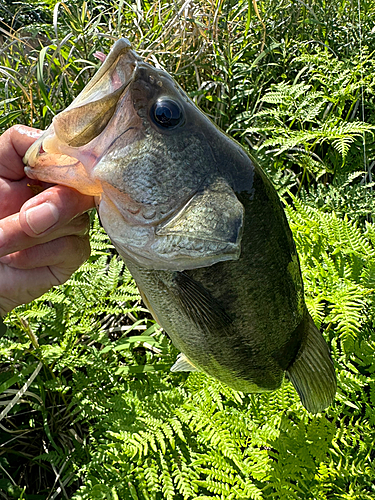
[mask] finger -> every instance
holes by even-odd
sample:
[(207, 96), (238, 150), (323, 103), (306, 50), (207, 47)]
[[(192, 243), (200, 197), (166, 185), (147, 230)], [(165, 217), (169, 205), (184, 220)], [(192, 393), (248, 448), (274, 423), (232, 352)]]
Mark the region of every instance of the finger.
[(44, 243), (51, 241), (64, 236), (73, 235), (78, 235), (82, 236), (89, 233), (89, 217), (87, 213), (85, 213), (73, 219), (68, 223), (63, 226), (58, 227), (53, 231), (41, 236), (37, 239), (26, 234), (21, 227), (19, 219), (19, 215), (18, 213), (1, 220), (0, 221), (0, 257)]
[(6, 217), (19, 211), (21, 207), (27, 200), (33, 196), (32, 191), (29, 186), (29, 179), (25, 178), (18, 181), (10, 181), (6, 179), (0, 178), (0, 213), (2, 218)]
[(35, 195), (35, 191), (39, 192), (51, 186), (51, 184), (43, 183), (39, 181), (31, 180), (25, 177), (17, 181), (11, 181), (0, 177), (0, 210), (1, 218), (4, 218), (19, 211), (24, 203)]
[(1, 219), (19, 211), (22, 206), (26, 201), (35, 196), (36, 192), (40, 192), (52, 186), (52, 184), (48, 184), (40, 181), (30, 179), (25, 177), (17, 181), (11, 181), (0, 177), (0, 209)]
[[(63, 284), (71, 275), (89, 256), (90, 250), (88, 238), (84, 238), (75, 236), (70, 236), (44, 244), (49, 248), (45, 248), (42, 253), (46, 263), (45, 266), (32, 269), (20, 269), (0, 264), (1, 285), (0, 292), (0, 315), (4, 315), (18, 305), (29, 302), (42, 295), (53, 286)], [(14, 264), (16, 264), (18, 259), (22, 260), (22, 257), (16, 255), (14, 258)], [(31, 260), (36, 258), (36, 256), (30, 255)], [(52, 260), (47, 259), (49, 254)]]
[(22, 159), (28, 149), (42, 133), (40, 130), (22, 125), (15, 125), (9, 129), (0, 136), (0, 177), (3, 177), (9, 180), (18, 180), (24, 177), (24, 166)]
[(56, 185), (44, 191), (38, 195), (28, 200), (21, 208), (19, 219), (22, 230), (28, 235), (32, 237), (41, 237), (54, 231), (58, 228), (66, 224), (79, 214), (83, 213), (95, 206), (94, 198), (90, 196), (86, 196), (73, 189)]
[(3, 265), (5, 263), (10, 267), (26, 270), (50, 266), (55, 266), (66, 270), (65, 274), (71, 274), (90, 256), (90, 245), (88, 235), (81, 236), (75, 235), (63, 237), (19, 251), (3, 257), (0, 261)]

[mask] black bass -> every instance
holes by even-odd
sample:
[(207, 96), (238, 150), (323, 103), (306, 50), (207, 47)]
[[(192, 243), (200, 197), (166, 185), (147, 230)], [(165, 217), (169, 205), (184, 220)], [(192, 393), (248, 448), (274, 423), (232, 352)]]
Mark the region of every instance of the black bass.
[(96, 75), (69, 107), (54, 118), (51, 125), (25, 155), (26, 172), (29, 177), (74, 188), (84, 194), (95, 196), (102, 224), (135, 279), (147, 306), (181, 352), (171, 370), (201, 370), (239, 391), (248, 392), (272, 391), (280, 387), (286, 372), (307, 410), (313, 413), (322, 411), (332, 402), (336, 389), (335, 371), (325, 341), (313, 322), (306, 308), (298, 256), (284, 212), (275, 190), (265, 174), (237, 143), (218, 129), (194, 104), (169, 74), (146, 63), (133, 51), (128, 39), (119, 39)]

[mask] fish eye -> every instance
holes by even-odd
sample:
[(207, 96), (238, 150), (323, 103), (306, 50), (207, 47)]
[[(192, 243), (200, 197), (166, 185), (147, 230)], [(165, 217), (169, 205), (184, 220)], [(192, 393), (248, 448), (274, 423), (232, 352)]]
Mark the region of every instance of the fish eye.
[(169, 129), (173, 128), (180, 124), (183, 118), (183, 112), (180, 106), (177, 102), (170, 99), (158, 99), (154, 104), (151, 109), (151, 117), (156, 124), (160, 127), (164, 128)]

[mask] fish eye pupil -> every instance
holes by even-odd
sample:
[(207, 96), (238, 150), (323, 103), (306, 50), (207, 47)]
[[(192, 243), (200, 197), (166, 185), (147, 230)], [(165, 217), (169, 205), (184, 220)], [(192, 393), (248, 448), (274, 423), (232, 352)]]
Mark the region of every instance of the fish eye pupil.
[(171, 109), (166, 106), (158, 106), (155, 111), (155, 115), (157, 119), (160, 123), (169, 123), (173, 118), (173, 114), (171, 110)]
[(181, 123), (183, 116), (182, 110), (179, 104), (172, 100), (161, 99), (156, 101), (151, 110), (151, 115), (155, 123), (159, 126), (165, 128), (171, 128), (175, 127)]

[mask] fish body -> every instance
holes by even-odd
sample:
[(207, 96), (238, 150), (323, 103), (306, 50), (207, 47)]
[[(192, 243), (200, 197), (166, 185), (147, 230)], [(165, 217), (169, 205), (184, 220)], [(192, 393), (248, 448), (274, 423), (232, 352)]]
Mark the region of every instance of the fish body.
[(201, 370), (242, 392), (261, 392), (278, 389), (286, 373), (296, 388), (305, 407), (315, 414), (332, 403), (336, 388), (335, 374), (326, 343), (314, 324), (306, 308), (298, 256), (283, 209), (273, 186), (260, 168), (235, 141), (222, 132), (192, 102), (169, 74), (146, 63), (134, 52), (126, 39), (120, 39), (115, 45), (97, 74), (68, 108), (55, 117), (51, 125), (25, 155), (26, 174), (40, 180), (63, 184), (95, 197), (102, 224), (135, 279), (147, 306), (181, 352), (172, 370)]

